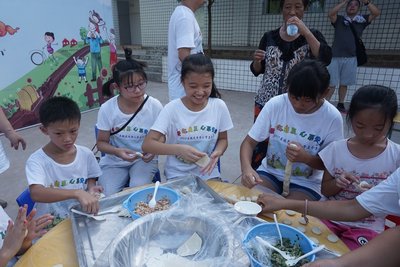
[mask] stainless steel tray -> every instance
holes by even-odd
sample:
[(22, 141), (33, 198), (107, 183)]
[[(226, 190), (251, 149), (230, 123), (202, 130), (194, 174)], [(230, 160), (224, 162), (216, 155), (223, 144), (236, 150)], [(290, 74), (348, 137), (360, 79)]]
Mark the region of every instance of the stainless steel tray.
[[(107, 217), (105, 221), (97, 221), (71, 212), (70, 216), (72, 223), (72, 227), (75, 245), (80, 267), (91, 267), (95, 264), (96, 260), (103, 252), (117, 235), (121, 231), (130, 223), (132, 222), (132, 218), (119, 217), (116, 213), (103, 215)], [(211, 197), (213, 202), (220, 203), (225, 203), (225, 200), (222, 198), (207, 185), (204, 181), (197, 177), (190, 176), (181, 179), (177, 179), (163, 184), (161, 185), (167, 187), (177, 190), (179, 192), (183, 189), (188, 189), (192, 192), (198, 192), (202, 190)], [(132, 193), (143, 188), (133, 188), (135, 189), (123, 191), (117, 194), (100, 200), (100, 210), (106, 210), (118, 205), (121, 205)], [(73, 208), (80, 210), (80, 205), (75, 205)]]

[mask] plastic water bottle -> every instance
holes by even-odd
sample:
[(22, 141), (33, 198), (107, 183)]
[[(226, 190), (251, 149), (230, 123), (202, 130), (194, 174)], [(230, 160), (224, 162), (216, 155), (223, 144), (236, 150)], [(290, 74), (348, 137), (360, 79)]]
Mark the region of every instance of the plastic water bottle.
[(297, 25), (293, 24), (289, 24), (288, 26), (287, 24), (287, 33), (289, 36), (293, 36), (297, 35), (298, 31), (298, 29)]

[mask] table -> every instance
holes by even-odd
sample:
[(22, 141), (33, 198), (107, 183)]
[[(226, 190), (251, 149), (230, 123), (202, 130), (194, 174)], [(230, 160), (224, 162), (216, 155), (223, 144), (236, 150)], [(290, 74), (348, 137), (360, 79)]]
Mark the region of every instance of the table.
[[(290, 219), (291, 226), (296, 227), (302, 226), (306, 230), (305, 234), (309, 237), (318, 240), (319, 244), (324, 244), (327, 248), (340, 254), (341, 255), (350, 251), (348, 247), (340, 240), (335, 243), (328, 241), (327, 237), (332, 233), (326, 225), (322, 223), (319, 219), (308, 215), (309, 221), (308, 225), (303, 225), (299, 223), (299, 219), (301, 218), (301, 214), (296, 212), (292, 215), (289, 215), (283, 210), (276, 212), (278, 220), (278, 222), (283, 223)], [(212, 181), (208, 181), (207, 183), (211, 188), (217, 192), (222, 196), (227, 198), (228, 202), (230, 196), (234, 195), (238, 198), (243, 197), (247, 197), (258, 196), (260, 193), (260, 191), (253, 189), (249, 189), (243, 186), (239, 185), (235, 185), (231, 184)], [(259, 215), (258, 217), (271, 222), (273, 221), (272, 216)], [(312, 227), (318, 227), (322, 232), (318, 235), (312, 232)]]
[[(58, 264), (64, 267), (79, 267), (74, 244), (71, 222), (71, 219), (66, 219), (55, 227), (45, 235), (24, 254), (14, 267), (52, 267)], [(309, 216), (310, 222), (307, 227), (306, 235), (316, 238), (328, 248), (341, 254), (348, 252), (349, 250), (344, 243), (340, 240), (336, 243), (327, 242), (326, 236), (332, 232), (318, 219)], [(249, 189), (239, 185), (214, 181), (208, 181), (207, 183), (211, 188), (217, 192), (223, 197), (228, 199), (232, 194), (238, 197), (247, 197), (258, 196), (259, 192), (255, 189)], [(292, 226), (298, 226), (298, 219), (301, 215), (297, 213), (293, 216), (289, 216), (283, 211), (277, 212), (278, 222), (289, 218), (293, 222)], [(310, 229), (314, 226), (318, 226), (322, 231), (321, 235), (314, 235)], [(261, 215), (260, 218), (271, 221), (270, 217)]]
[(19, 266), (30, 267), (52, 267), (58, 264), (62, 264), (62, 267), (79, 267), (73, 239), (71, 220), (70, 219), (66, 219), (53, 228), (34, 244), (18, 261), (15, 265), (15, 267)]

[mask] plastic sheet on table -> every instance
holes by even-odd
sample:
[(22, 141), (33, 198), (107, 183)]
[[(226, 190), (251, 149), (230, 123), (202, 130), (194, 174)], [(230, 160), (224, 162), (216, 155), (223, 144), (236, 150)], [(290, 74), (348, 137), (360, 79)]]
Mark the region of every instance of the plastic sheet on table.
[[(231, 205), (223, 201), (217, 201), (210, 193), (206, 187), (187, 188), (179, 187), (181, 194), (181, 201), (168, 210), (147, 215), (129, 224), (117, 235), (96, 261), (94, 266), (98, 267), (109, 266), (146, 266), (150, 267), (155, 266), (197, 266), (225, 266), (240, 267), (249, 266), (249, 260), (242, 247), (242, 241), (247, 231), (255, 225), (264, 221), (253, 217), (245, 217), (236, 212)], [(202, 239), (202, 246), (196, 254), (183, 257), (178, 256), (177, 249), (195, 233)]]

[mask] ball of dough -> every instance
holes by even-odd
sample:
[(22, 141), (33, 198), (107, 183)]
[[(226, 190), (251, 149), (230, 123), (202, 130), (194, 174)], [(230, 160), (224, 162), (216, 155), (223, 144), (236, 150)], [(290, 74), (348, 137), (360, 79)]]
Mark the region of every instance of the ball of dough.
[(311, 228), (313, 229), (311, 229), (314, 234), (319, 235), (320, 235), (322, 231), (321, 230), (319, 227), (315, 226), (313, 227)]
[(290, 216), (293, 216), (297, 213), (295, 211), (291, 210), (285, 210), (285, 213)]
[(305, 219), (303, 218), (305, 217), (300, 217), (298, 221), (299, 223), (303, 225), (307, 225), (307, 223)]
[(330, 242), (335, 243), (340, 239), (336, 236), (337, 235), (331, 234), (327, 236), (327, 238)]
[(281, 222), (287, 225), (291, 225), (292, 223), (292, 221), (288, 219), (285, 219)]

